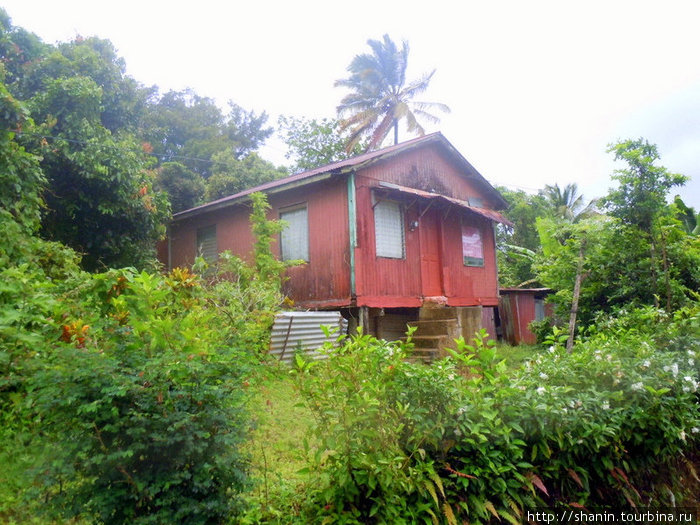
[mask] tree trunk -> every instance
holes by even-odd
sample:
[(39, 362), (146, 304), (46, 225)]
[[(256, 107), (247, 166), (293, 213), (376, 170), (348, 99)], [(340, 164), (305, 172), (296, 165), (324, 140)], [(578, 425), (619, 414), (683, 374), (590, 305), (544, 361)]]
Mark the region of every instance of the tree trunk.
[(577, 313), (580, 294), (581, 283), (583, 279), (583, 267), (585, 248), (585, 240), (582, 240), (579, 251), (577, 270), (573, 293), (568, 332), (569, 336), (567, 340), (566, 347), (567, 352), (571, 353), (573, 347), (575, 332)]
[(659, 228), (661, 240), (662, 261), (664, 273), (664, 279), (666, 290), (666, 311), (669, 312), (671, 311), (671, 300), (672, 298), (669, 273), (669, 269), (666, 246), (666, 242), (665, 235), (661, 226)]
[(396, 119), (394, 119), (394, 125), (393, 123), (394, 133), (394, 145), (398, 144), (398, 120)]
[(654, 306), (657, 310), (659, 307), (658, 280), (656, 268), (656, 249), (654, 236), (652, 232), (649, 232), (650, 244), (650, 260), (652, 284), (653, 288)]

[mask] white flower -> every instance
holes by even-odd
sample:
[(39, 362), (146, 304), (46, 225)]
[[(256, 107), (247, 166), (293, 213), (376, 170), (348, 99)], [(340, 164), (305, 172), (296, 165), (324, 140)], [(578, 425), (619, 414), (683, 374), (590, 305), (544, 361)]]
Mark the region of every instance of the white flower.
[(638, 382), (633, 384), (632, 384), (630, 388), (633, 390), (637, 391), (641, 391), (643, 388), (643, 384), (642, 382)]
[(689, 356), (694, 357), (696, 356), (694, 355), (696, 355), (694, 351), (690, 350), (687, 351), (687, 352)]
[(692, 358), (688, 358), (688, 363), (690, 366), (694, 366), (694, 359)]
[(651, 364), (649, 360), (648, 359), (644, 361), (642, 365), (643, 367), (648, 368), (650, 365)]
[(691, 433), (696, 434), (696, 433), (700, 433), (700, 428), (696, 427), (692, 427), (694, 428), (691, 428)]
[(679, 435), (680, 439), (685, 442), (686, 440), (686, 435), (684, 431), (681, 431)]
[(608, 401), (604, 401), (601, 406), (603, 410), (609, 410), (610, 408), (609, 402)]
[(455, 436), (459, 436), (458, 437), (462, 435), (461, 431), (459, 429), (455, 429), (454, 432)]
[(689, 385), (684, 385), (683, 387), (683, 391), (686, 392), (693, 392), (697, 391), (699, 385), (697, 381), (693, 378), (689, 376), (685, 376), (684, 379), (687, 382), (691, 384)]
[(448, 380), (452, 381), (453, 380), (455, 379), (455, 375), (452, 373), (451, 372), (448, 376)]
[(457, 411), (458, 414), (464, 414), (467, 410), (467, 408), (465, 407), (460, 407)]
[(545, 387), (538, 387), (536, 391), (537, 391), (538, 394), (542, 394), (546, 391)]
[(555, 347), (553, 345), (548, 348), (549, 353), (554, 353), (555, 351)]
[(678, 375), (679, 370), (678, 365), (677, 363), (673, 363), (672, 367), (671, 368), (674, 378)]
[(539, 375), (540, 378), (544, 380), (547, 380), (549, 377), (546, 373), (542, 372)]
[(595, 360), (600, 360), (602, 359), (600, 355), (598, 354), (595, 355)]

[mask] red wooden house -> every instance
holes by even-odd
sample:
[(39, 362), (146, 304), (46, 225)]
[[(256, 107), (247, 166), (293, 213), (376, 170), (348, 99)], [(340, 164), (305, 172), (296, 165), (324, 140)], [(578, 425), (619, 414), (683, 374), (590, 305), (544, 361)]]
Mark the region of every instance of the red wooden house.
[(405, 332), (406, 321), (419, 325), (417, 343), (439, 346), (460, 332), (469, 335), (482, 324), (482, 309), (498, 306), (498, 292), (494, 229), (496, 222), (506, 222), (497, 211), (507, 205), (502, 196), (439, 132), (287, 177), (175, 214), (169, 228), (167, 252), (161, 251), (168, 267), (191, 265), (198, 252), (211, 259), (224, 249), (248, 259), (253, 241), (249, 221), (251, 192), (266, 192), (271, 207), (270, 218), (284, 219), (288, 224), (275, 248), (282, 259), (303, 259), (307, 264), (290, 269), (285, 291), (300, 309), (339, 309), (352, 322), (365, 326), (365, 330), (387, 338), (398, 337)]

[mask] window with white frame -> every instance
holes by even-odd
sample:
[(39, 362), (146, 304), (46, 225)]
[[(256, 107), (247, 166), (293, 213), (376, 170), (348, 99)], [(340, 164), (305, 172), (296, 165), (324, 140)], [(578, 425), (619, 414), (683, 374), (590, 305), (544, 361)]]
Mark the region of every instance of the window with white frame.
[(280, 219), (286, 222), (287, 224), (281, 234), (281, 254), (282, 260), (298, 260), (309, 261), (309, 243), (308, 210), (306, 204), (280, 211)]
[(209, 226), (197, 229), (197, 233), (196, 246), (197, 256), (200, 256), (205, 259), (208, 263), (212, 263), (216, 261), (218, 257), (218, 251), (216, 231), (216, 225)]
[(382, 257), (400, 259), (405, 258), (405, 242), (403, 212), (399, 203), (394, 201), (383, 200), (377, 202), (374, 207), (376, 253), (377, 257)]

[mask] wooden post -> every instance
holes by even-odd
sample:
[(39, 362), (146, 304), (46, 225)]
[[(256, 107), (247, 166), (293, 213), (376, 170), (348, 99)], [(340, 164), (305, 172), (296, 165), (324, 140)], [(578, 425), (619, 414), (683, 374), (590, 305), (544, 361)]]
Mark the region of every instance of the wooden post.
[(369, 310), (367, 306), (361, 306), (359, 309), (359, 325), (362, 329), (364, 335), (369, 334)]

